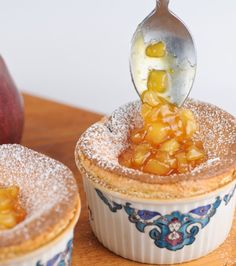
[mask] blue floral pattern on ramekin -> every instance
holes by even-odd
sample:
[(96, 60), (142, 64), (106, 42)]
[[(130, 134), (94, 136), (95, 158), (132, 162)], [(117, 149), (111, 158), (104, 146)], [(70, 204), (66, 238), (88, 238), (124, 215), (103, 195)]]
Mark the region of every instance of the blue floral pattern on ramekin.
[(108, 200), (103, 194), (100, 190), (96, 189), (96, 191), (98, 195), (102, 200), (109, 208), (111, 212), (117, 212), (117, 210), (121, 210), (122, 209), (122, 205), (118, 204), (113, 201)]
[(72, 239), (67, 243), (66, 248), (64, 251), (57, 254), (51, 259), (44, 263), (43, 263), (40, 261), (37, 262), (36, 266), (69, 266), (71, 265), (72, 249), (73, 245), (73, 241)]
[[(123, 205), (110, 200), (99, 190), (95, 189), (97, 194), (102, 201), (107, 205), (111, 212), (115, 213), (118, 211), (123, 209), (126, 213), (130, 222), (135, 224), (138, 231), (143, 233), (147, 232), (146, 228), (150, 228), (149, 237), (153, 240), (155, 245), (160, 248), (165, 248), (171, 251), (176, 251), (181, 249), (187, 245), (191, 245), (195, 241), (196, 237), (200, 230), (207, 226), (211, 219), (215, 214), (222, 201), (222, 197), (217, 197), (213, 203), (195, 208), (187, 213), (182, 213), (178, 211), (175, 211), (169, 214), (163, 215), (159, 211), (140, 210), (133, 208), (131, 203), (127, 203)], [(223, 197), (226, 206), (234, 195), (236, 189), (236, 185), (231, 192)]]

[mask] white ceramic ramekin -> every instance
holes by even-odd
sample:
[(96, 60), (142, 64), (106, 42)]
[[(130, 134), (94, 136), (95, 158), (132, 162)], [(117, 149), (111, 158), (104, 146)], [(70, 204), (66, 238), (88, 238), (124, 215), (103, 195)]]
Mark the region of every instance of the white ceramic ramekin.
[(73, 241), (74, 229), (79, 217), (80, 213), (80, 200), (79, 202), (79, 207), (73, 219), (65, 230), (56, 238), (52, 241), (46, 245), (40, 248), (25, 255), (16, 257), (6, 261), (0, 261), (1, 266), (71, 266), (71, 258), (73, 245)]
[(199, 197), (187, 199), (167, 201), (149, 200), (137, 199), (133, 200), (121, 194), (107, 190), (103, 187), (96, 184), (91, 181), (85, 172), (83, 178), (90, 214), (90, 222), (93, 232), (101, 243), (110, 250), (123, 257), (137, 262), (156, 264), (171, 264), (184, 262), (196, 259), (202, 257), (215, 249), (224, 242), (228, 235), (231, 228), (235, 209), (236, 191), (236, 181), (218, 190)]

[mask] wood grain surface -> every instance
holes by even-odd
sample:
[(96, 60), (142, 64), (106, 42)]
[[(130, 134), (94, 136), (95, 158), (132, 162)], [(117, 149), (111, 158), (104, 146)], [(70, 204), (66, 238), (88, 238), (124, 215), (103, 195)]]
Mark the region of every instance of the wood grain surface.
[[(89, 225), (85, 194), (83, 189), (81, 177), (76, 168), (74, 160), (74, 147), (80, 135), (93, 123), (100, 119), (101, 115), (46, 100), (28, 95), (24, 95), (25, 105), (25, 127), (22, 144), (28, 147), (45, 154), (55, 159), (60, 161), (69, 167), (73, 172), (78, 182), (82, 203), (82, 212), (78, 223), (76, 227), (74, 243), (73, 260), (73, 266), (86, 265), (90, 266), (97, 265), (113, 266), (138, 265), (142, 264), (129, 261), (113, 254), (103, 247), (96, 239), (93, 234)], [(235, 218), (233, 228), (229, 237), (223, 245), (214, 252), (205, 257), (198, 260), (183, 264), (187, 266), (236, 266), (236, 220)]]

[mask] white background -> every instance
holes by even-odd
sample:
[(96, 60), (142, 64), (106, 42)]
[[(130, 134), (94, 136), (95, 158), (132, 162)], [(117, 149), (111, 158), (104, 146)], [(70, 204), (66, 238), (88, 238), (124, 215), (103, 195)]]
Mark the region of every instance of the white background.
[[(136, 27), (153, 8), (155, 4), (155, 0), (42, 0), (38, 1), (28, 0), (0, 0), (0, 52), (4, 57), (13, 76), (19, 88), (30, 93), (46, 97), (76, 106), (101, 112), (110, 112), (116, 107), (137, 97), (130, 79), (128, 61), (130, 40)], [(188, 26), (194, 37), (198, 54), (198, 69), (197, 76), (191, 96), (216, 104), (236, 115), (236, 0), (171, 0), (171, 8)]]

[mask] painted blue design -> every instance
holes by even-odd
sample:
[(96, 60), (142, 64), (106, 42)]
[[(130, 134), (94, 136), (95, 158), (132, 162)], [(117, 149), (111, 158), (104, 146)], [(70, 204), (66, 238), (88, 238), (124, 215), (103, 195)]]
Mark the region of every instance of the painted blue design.
[(109, 207), (110, 211), (115, 212), (117, 212), (117, 210), (121, 210), (122, 209), (122, 205), (116, 203), (107, 199), (100, 190), (96, 189), (95, 189), (98, 195), (107, 206)]
[(236, 184), (233, 189), (230, 193), (225, 195), (223, 199), (225, 203), (225, 205), (229, 205), (228, 204), (233, 197), (236, 190)]
[(159, 215), (161, 214), (157, 212), (155, 212), (144, 210), (138, 210), (138, 215), (144, 220), (149, 220)]
[(63, 252), (56, 254), (53, 258), (49, 260), (45, 263), (43, 263), (40, 261), (37, 262), (36, 266), (70, 266), (71, 264), (72, 251), (73, 245), (73, 240), (71, 239), (67, 244), (66, 248)]
[(199, 207), (191, 211), (190, 212), (190, 213), (195, 214), (201, 216), (205, 216), (207, 214), (211, 207), (210, 203), (209, 205)]
[[(181, 249), (187, 245), (191, 245), (195, 241), (196, 237), (200, 230), (204, 228), (210, 221), (210, 220), (215, 214), (222, 201), (221, 197), (217, 197), (214, 203), (203, 206), (194, 209), (184, 214), (178, 211), (175, 211), (170, 214), (162, 215), (161, 213), (147, 210), (139, 210), (132, 207), (131, 203), (127, 203), (124, 205), (117, 204), (119, 205), (119, 210), (124, 209), (128, 216), (129, 222), (134, 223), (138, 231), (144, 233), (150, 228), (149, 237), (153, 240), (155, 245), (160, 248), (165, 248), (172, 251), (176, 251)], [(98, 195), (109, 208), (107, 202), (111, 203), (102, 193), (102, 192), (96, 189)], [(115, 206), (116, 206), (116, 203), (112, 202)]]
[[(124, 208), (129, 217), (130, 221), (135, 224), (136, 228), (141, 232), (144, 233), (147, 226), (156, 226), (149, 233), (150, 238), (154, 240), (155, 245), (161, 248), (166, 248), (170, 250), (175, 251), (181, 249), (186, 245), (190, 245), (195, 241), (195, 237), (201, 229), (205, 227), (209, 222), (212, 216), (216, 213), (216, 209), (220, 206), (221, 200), (219, 196), (214, 203), (204, 206), (199, 207), (193, 210), (186, 214), (183, 214), (177, 211), (170, 213), (172, 214), (162, 215), (157, 212), (149, 219), (144, 219), (139, 215), (139, 211), (131, 207), (131, 205), (127, 202)], [(145, 212), (149, 213), (148, 211)]]

